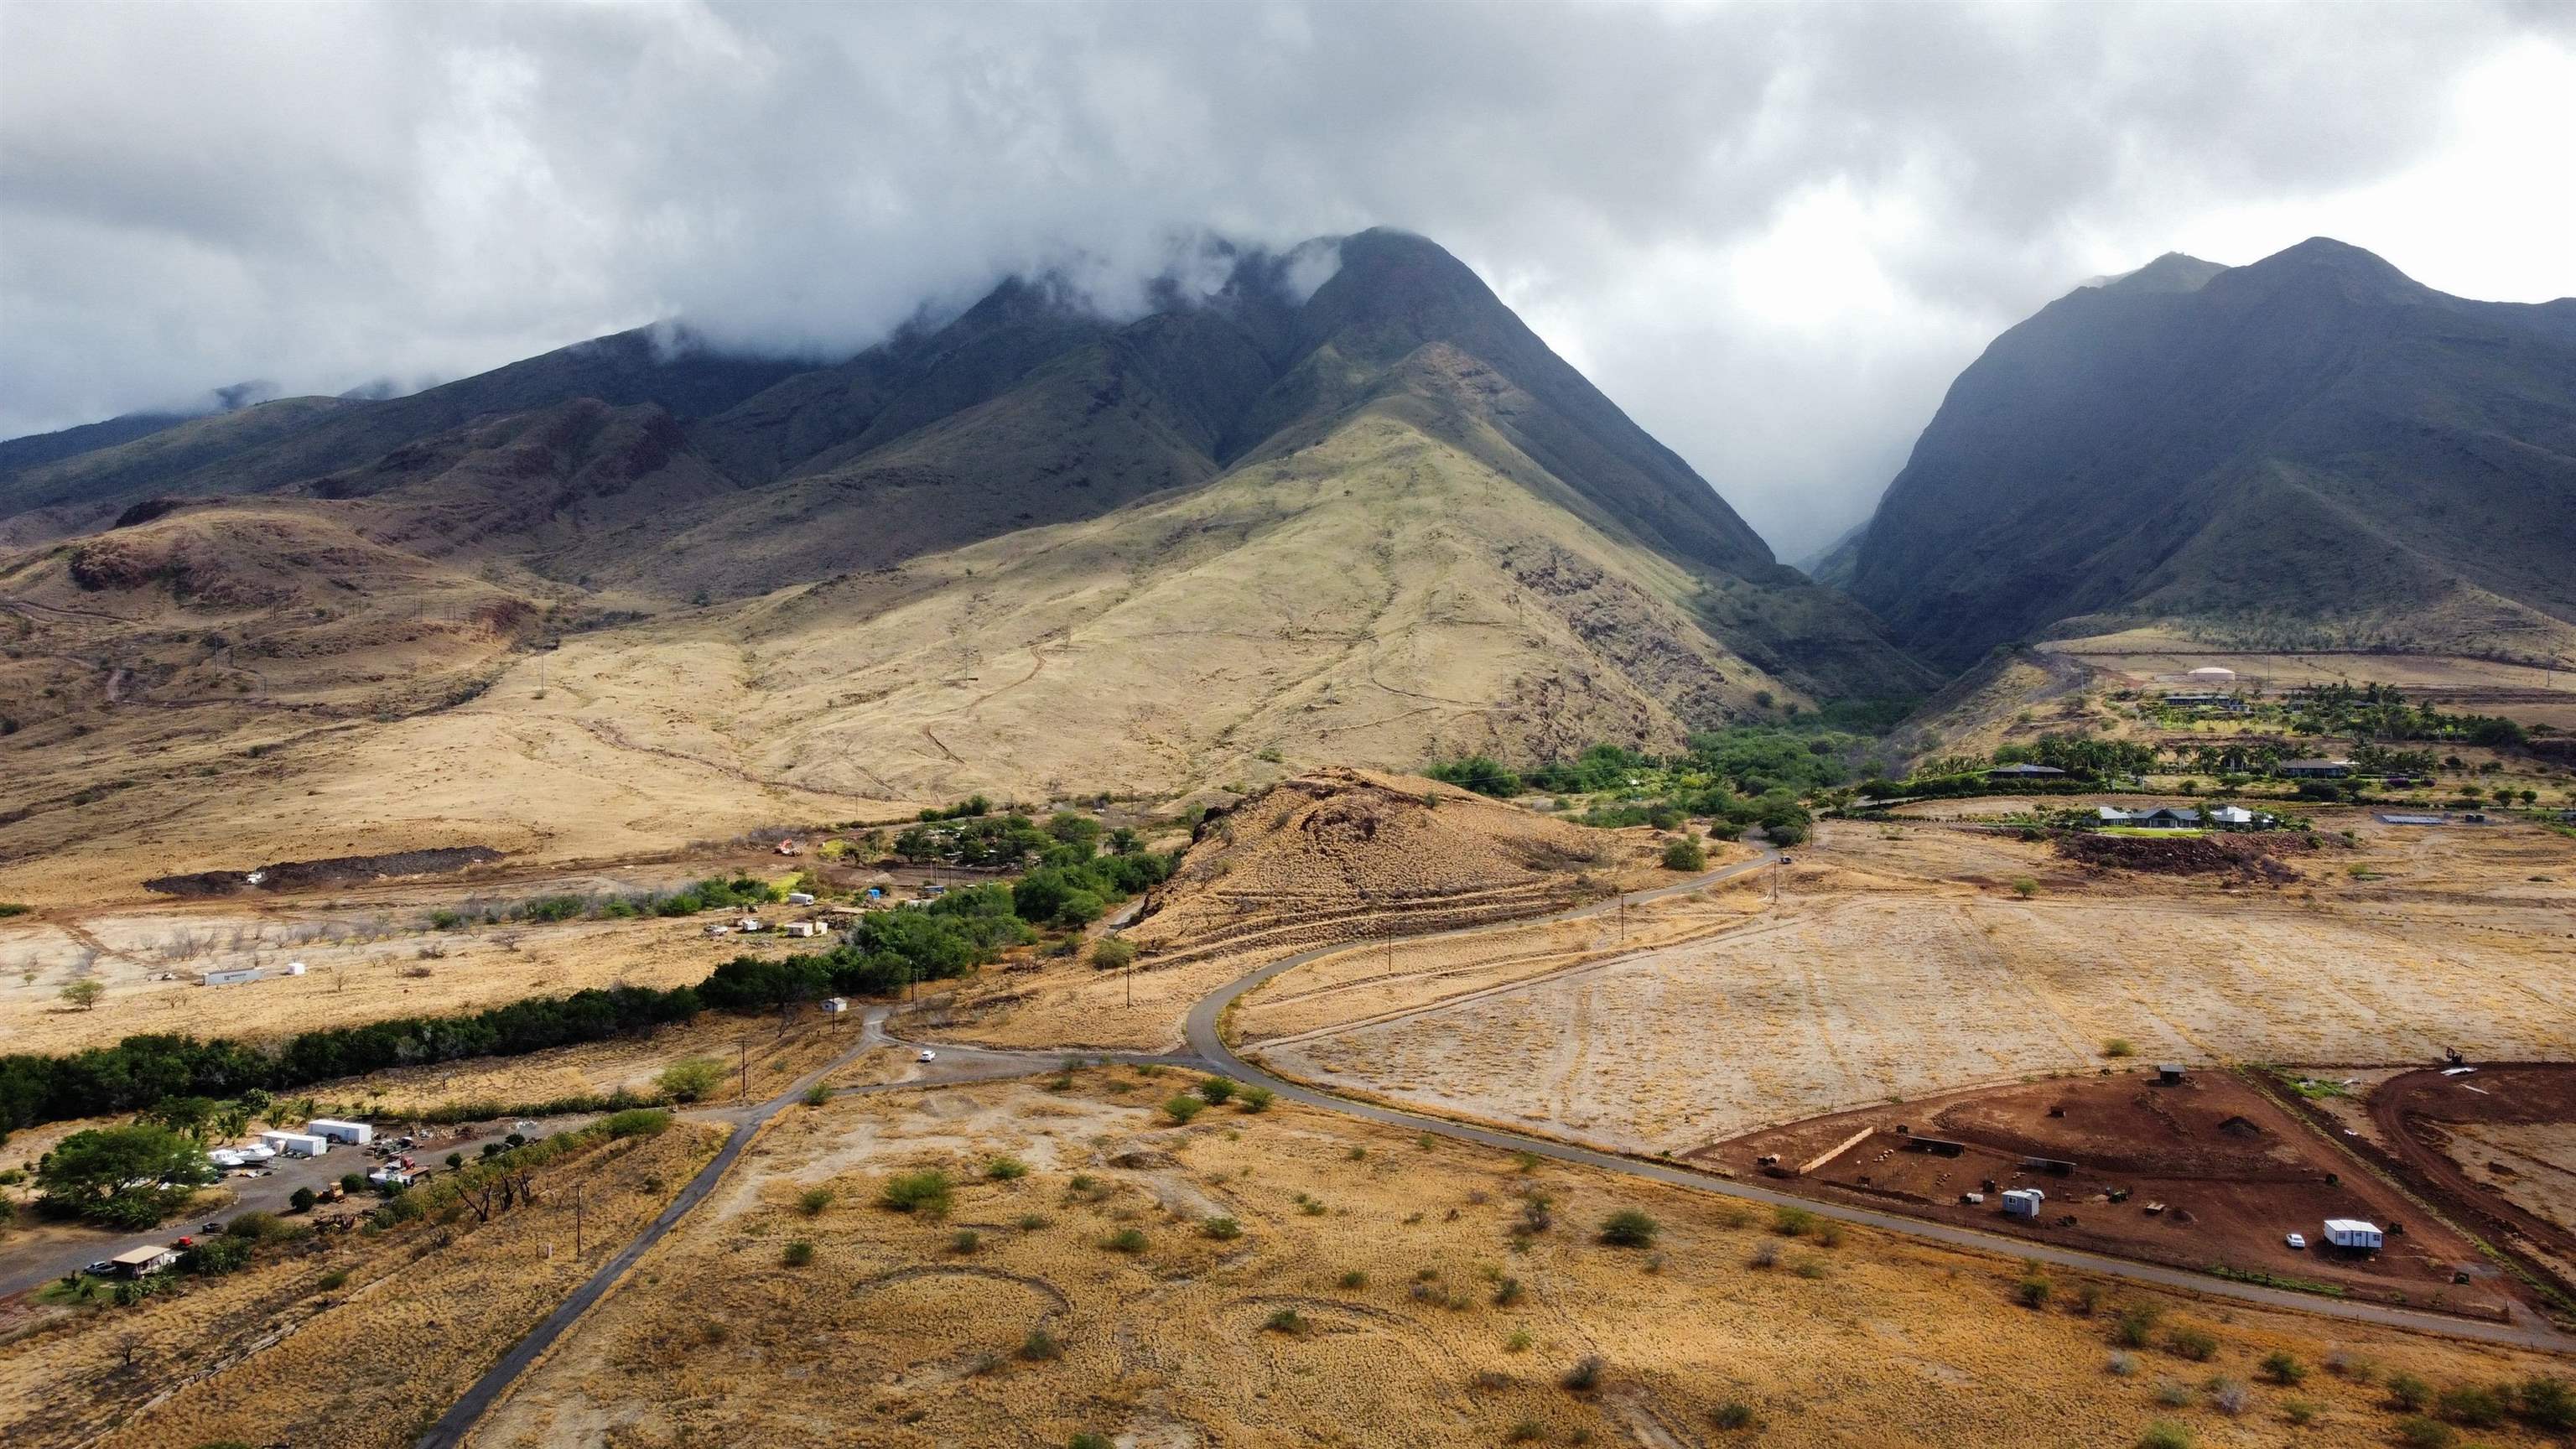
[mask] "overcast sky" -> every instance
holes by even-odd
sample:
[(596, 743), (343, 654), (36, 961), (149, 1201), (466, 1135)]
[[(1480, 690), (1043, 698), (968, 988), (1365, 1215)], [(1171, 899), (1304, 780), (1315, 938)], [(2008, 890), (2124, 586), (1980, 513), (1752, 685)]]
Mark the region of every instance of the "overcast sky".
[(1384, 222), (1424, 232), (1474, 265), (1535, 328), (1795, 559), (1865, 515), (1955, 374), (1995, 333), (2081, 280), (2176, 250), (2238, 264), (2319, 233), (2373, 249), (2425, 283), (2472, 297), (2541, 301), (2576, 288), (2576, 5), (1910, 6), (1291, 4), (830, 6), (0, 3), (0, 436), (59, 427), (263, 377), (300, 392), (447, 379), (585, 337), (675, 315), (739, 344), (844, 355), (928, 299), (971, 295), (1003, 271), (1079, 258), (1107, 297), (1162, 258), (1176, 229), (1203, 227), (1274, 246)]

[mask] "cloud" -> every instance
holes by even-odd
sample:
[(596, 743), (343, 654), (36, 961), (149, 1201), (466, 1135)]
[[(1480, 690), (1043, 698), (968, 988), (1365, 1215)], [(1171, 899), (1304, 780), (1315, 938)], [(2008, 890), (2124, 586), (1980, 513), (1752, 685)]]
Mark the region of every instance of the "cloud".
[(675, 316), (724, 343), (823, 357), (855, 349), (924, 305), (959, 305), (1007, 270), (1056, 267), (1112, 309), (1210, 233), (1277, 248), (1381, 223), (1411, 227), (1454, 250), (1631, 413), (1690, 460), (1788, 555), (1819, 544), (1866, 512), (1954, 374), (1994, 333), (2085, 276), (2123, 270), (2177, 245), (2241, 262), (2316, 232), (2337, 232), (2449, 291), (2530, 298), (2567, 290), (2566, 100), (2576, 89), (2576, 38), (2551, 7), (1627, 7), (1592, 5), (440, 6), (98, 4), (0, 8), (0, 433), (60, 426), (258, 376), (304, 391), (467, 373), (587, 336)]

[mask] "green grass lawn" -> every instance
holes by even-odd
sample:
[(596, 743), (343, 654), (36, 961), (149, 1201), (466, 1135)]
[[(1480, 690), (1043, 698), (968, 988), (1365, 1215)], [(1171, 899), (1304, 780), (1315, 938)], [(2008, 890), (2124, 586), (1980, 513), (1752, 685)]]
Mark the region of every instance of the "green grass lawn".
[(2206, 828), (2154, 828), (2107, 826), (2097, 832), (2104, 835), (2140, 838), (2200, 838), (2212, 833)]

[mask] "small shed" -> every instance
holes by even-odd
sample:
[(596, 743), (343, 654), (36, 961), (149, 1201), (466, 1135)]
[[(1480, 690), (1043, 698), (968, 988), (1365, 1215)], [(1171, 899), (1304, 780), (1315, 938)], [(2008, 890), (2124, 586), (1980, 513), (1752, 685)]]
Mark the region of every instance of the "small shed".
[(815, 904), (816, 898), (812, 893), (803, 891), (790, 891), (785, 898), (785, 904), (800, 906), (810, 906)]
[(2186, 1069), (2182, 1064), (2164, 1063), (2157, 1066), (2158, 1080), (2161, 1085), (2179, 1085), (2185, 1080)]
[(2377, 1250), (2384, 1244), (2382, 1230), (2376, 1225), (2365, 1220), (2340, 1218), (2324, 1220), (2324, 1236), (2326, 1243), (2334, 1247), (2349, 1250)]
[(829, 997), (820, 1002), (820, 1009), (827, 1014), (836, 1015), (845, 1013), (848, 1008), (848, 1002), (842, 997)]
[(164, 1246), (155, 1244), (138, 1247), (116, 1255), (108, 1260), (117, 1276), (129, 1278), (137, 1278), (165, 1270), (175, 1264), (178, 1258), (178, 1253)]
[(785, 935), (798, 938), (811, 938), (823, 936), (828, 933), (829, 927), (818, 921), (796, 921), (788, 923), (782, 928)]
[(2006, 1189), (2001, 1195), (2002, 1210), (2006, 1216), (2036, 1220), (2045, 1198), (2043, 1190), (2033, 1188)]
[(2274, 774), (2286, 778), (2342, 778), (2352, 773), (2352, 761), (2346, 760), (2313, 758), (2284, 760), (2274, 766)]
[(300, 977), (306, 974), (308, 969), (306, 963), (299, 961), (288, 963), (285, 969), (286, 976), (295, 977)]
[(735, 922), (734, 929), (746, 933), (758, 933), (768, 930), (767, 925), (756, 917), (746, 916)]
[(324, 1137), (335, 1143), (366, 1145), (373, 1141), (373, 1128), (368, 1124), (340, 1119), (313, 1119), (306, 1124), (306, 1133)]

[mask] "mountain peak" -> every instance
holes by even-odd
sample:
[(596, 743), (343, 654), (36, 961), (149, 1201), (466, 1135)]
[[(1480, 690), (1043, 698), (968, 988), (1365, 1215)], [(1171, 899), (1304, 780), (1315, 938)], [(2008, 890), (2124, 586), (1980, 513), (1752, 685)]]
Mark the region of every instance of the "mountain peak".
[(2223, 264), (2207, 261), (2176, 251), (2163, 254), (2144, 266), (2096, 284), (2104, 290), (2140, 293), (2146, 292), (2181, 293), (2197, 291), (2212, 278), (2229, 269)]
[(2271, 295), (2285, 288), (2332, 293), (2349, 302), (2382, 302), (2418, 300), (2437, 295), (2373, 252), (2323, 236), (2312, 237), (2247, 266), (2235, 269), (2227, 284), (2255, 289), (2255, 295)]

